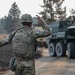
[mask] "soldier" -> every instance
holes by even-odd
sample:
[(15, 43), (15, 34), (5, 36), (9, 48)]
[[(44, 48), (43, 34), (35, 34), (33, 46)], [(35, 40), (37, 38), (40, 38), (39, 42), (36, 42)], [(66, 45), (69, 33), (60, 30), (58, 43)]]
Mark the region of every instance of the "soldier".
[[(30, 14), (24, 14), (24, 16), (23, 14), (21, 18), (23, 27), (17, 30), (10, 35), (9, 36), (5, 41), (1, 41), (0, 44), (0, 46), (6, 45), (7, 44), (12, 43), (12, 48), (15, 55), (16, 60), (15, 63), (15, 75), (35, 75), (35, 64), (34, 57), (35, 51), (34, 42), (37, 37), (42, 37), (39, 35), (33, 34), (33, 30), (31, 28), (32, 22), (32, 18)], [(49, 31), (47, 35), (50, 35), (51, 34), (50, 29), (46, 26), (45, 28), (49, 30), (47, 31)]]
[(68, 16), (70, 17), (66, 19), (66, 24), (69, 26), (74, 24), (75, 23), (74, 20), (75, 22), (74, 16)]

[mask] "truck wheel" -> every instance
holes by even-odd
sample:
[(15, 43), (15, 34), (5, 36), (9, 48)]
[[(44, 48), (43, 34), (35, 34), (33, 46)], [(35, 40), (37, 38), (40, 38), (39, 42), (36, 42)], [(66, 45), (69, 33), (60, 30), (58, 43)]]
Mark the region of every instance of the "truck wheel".
[(54, 43), (50, 43), (48, 48), (49, 52), (49, 56), (53, 57), (54, 56), (56, 55), (55, 50), (55, 44)]
[(64, 43), (60, 42), (59, 41), (56, 45), (56, 54), (58, 57), (65, 56), (66, 55), (66, 51)]
[(71, 42), (67, 44), (67, 46), (68, 56), (69, 60), (70, 58), (74, 58), (74, 50), (75, 48), (73, 43)]

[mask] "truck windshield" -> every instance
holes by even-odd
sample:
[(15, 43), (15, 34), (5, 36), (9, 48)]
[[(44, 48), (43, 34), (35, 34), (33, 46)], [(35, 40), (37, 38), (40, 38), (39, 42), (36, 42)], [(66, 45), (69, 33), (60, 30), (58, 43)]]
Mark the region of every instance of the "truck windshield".
[(68, 26), (66, 25), (65, 21), (60, 21), (59, 28), (58, 27), (59, 31), (65, 31), (66, 30)]
[(70, 29), (68, 30), (68, 34), (71, 36), (75, 36), (75, 28)]
[(68, 27), (71, 26), (75, 25), (74, 23), (73, 25), (68, 22), (64, 21), (60, 21), (59, 30), (59, 31), (63, 31), (67, 30)]

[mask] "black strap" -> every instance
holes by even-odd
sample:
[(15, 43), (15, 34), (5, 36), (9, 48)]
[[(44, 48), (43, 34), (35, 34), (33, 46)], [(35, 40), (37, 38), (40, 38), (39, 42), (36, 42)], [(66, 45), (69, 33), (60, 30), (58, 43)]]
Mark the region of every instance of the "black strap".
[(20, 28), (14, 31), (9, 35), (10, 41), (12, 41), (12, 39), (18, 30), (19, 31), (21, 29), (25, 28), (23, 27)]

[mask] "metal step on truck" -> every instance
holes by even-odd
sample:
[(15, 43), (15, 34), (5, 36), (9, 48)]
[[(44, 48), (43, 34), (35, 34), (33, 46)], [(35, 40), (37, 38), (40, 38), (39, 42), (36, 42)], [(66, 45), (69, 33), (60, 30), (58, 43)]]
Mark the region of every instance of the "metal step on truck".
[(71, 59), (69, 58), (74, 58), (75, 56), (75, 18), (73, 15), (74, 19), (73, 21), (71, 20), (70, 19), (70, 18), (67, 19), (63, 21), (55, 22), (51, 24), (49, 25), (51, 26), (49, 26), (52, 31), (52, 34), (46, 38), (46, 42), (48, 46), (49, 54), (49, 56), (54, 57), (54, 56), (61, 57), (66, 55), (66, 50), (67, 52), (68, 58)]

